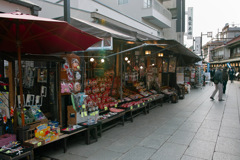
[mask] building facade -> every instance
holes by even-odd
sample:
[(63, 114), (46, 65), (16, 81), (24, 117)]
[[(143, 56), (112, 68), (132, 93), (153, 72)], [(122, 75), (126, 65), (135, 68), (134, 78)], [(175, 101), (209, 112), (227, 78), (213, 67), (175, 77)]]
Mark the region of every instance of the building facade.
[(8, 13), (12, 12), (19, 11), (26, 14), (36, 15), (36, 17), (41, 9), (38, 5), (35, 4), (28, 0), (1, 0), (0, 3), (0, 13)]
[(211, 63), (211, 67), (215, 67), (219, 65), (227, 66), (226, 65), (226, 63), (230, 63), (231, 66), (236, 68), (237, 70), (240, 65), (240, 27), (236, 25), (229, 25), (228, 23), (223, 27), (222, 32), (218, 33), (215, 39), (215, 41), (211, 41), (209, 42), (205, 45), (203, 47), (204, 54), (210, 58), (208, 59), (204, 59), (208, 62)]
[[(113, 0), (83, 0), (79, 1), (70, 1), (70, 13), (71, 17), (78, 18), (87, 21), (104, 25), (110, 28), (118, 30), (127, 33), (126, 30), (134, 32), (138, 34), (140, 39), (145, 40), (169, 39), (173, 39), (183, 44), (183, 39), (185, 26), (181, 24), (185, 24), (185, 22), (177, 13), (177, 8), (182, 9), (181, 15), (185, 14), (185, 0), (180, 0), (181, 4), (176, 0)], [(39, 15), (39, 16), (49, 18), (55, 18), (60, 16), (64, 16), (63, 7), (65, 1), (53, 0), (31, 0), (32, 2), (37, 4), (43, 8)], [(178, 23), (182, 22), (180, 25)]]

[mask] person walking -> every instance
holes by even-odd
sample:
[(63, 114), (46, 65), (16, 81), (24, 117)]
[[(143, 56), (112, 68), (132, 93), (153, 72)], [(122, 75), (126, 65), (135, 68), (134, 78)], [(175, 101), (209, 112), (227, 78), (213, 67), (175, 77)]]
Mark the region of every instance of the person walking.
[(222, 72), (222, 66), (218, 66), (217, 69), (216, 73), (215, 71), (214, 79), (215, 89), (210, 98), (210, 99), (214, 100), (214, 97), (218, 91), (218, 100), (220, 101), (224, 101), (224, 99), (222, 99), (223, 93), (223, 87)]
[(229, 70), (229, 78), (231, 81), (231, 83), (233, 83), (234, 75), (234, 70), (235, 69), (231, 68)]
[(223, 84), (223, 94), (225, 94), (227, 82), (228, 81), (228, 77), (227, 68), (223, 68), (222, 76)]
[(213, 67), (210, 71), (210, 80), (213, 87), (213, 82), (215, 73), (215, 69)]

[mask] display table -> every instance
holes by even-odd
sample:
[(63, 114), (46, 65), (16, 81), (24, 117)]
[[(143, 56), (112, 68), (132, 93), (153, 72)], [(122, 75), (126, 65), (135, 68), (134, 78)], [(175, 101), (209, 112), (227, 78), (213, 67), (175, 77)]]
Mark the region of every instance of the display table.
[(156, 97), (149, 100), (148, 103), (147, 107), (148, 109), (148, 114), (150, 110), (156, 107), (160, 104), (161, 107), (162, 105), (164, 96), (165, 95), (161, 94), (160, 95)]
[(138, 105), (135, 105), (126, 110), (125, 113), (126, 116), (125, 117), (126, 120), (131, 120), (129, 121), (133, 122), (133, 118), (143, 113), (146, 115), (147, 114), (147, 110), (148, 102), (144, 102), (146, 103), (142, 103)]
[[(67, 141), (68, 137), (69, 137), (76, 134), (83, 132), (87, 130), (86, 128), (82, 128), (82, 129), (76, 131), (69, 134), (64, 134), (62, 133), (58, 136), (60, 137), (56, 139), (47, 143), (45, 143), (41, 145), (35, 145), (34, 148), (35, 149), (49, 144), (55, 142), (62, 140), (63, 140), (63, 145), (64, 153), (66, 153), (67, 149)], [(24, 145), (29, 145), (25, 143), (24, 143)]]
[(10, 156), (2, 153), (0, 153), (0, 159), (3, 160), (1, 159), (6, 160), (19, 160), (23, 158), (27, 158), (31, 160), (34, 160), (34, 157), (33, 150), (29, 150), (31, 151), (28, 151), (17, 156), (13, 157)]
[(107, 119), (101, 120), (101, 123), (99, 127), (100, 128), (99, 131), (99, 136), (101, 137), (103, 131), (104, 131), (115, 126), (119, 124), (122, 124), (124, 127), (124, 119), (125, 111), (124, 111), (122, 112), (121, 112), (114, 116)]
[[(98, 134), (97, 136), (98, 132), (98, 128), (101, 124), (101, 122), (99, 122), (96, 124), (88, 125), (84, 123), (79, 124), (86, 127), (85, 138), (85, 142), (86, 144), (90, 144), (94, 142), (97, 142), (98, 140)], [(92, 140), (91, 137), (91, 131), (92, 133)]]

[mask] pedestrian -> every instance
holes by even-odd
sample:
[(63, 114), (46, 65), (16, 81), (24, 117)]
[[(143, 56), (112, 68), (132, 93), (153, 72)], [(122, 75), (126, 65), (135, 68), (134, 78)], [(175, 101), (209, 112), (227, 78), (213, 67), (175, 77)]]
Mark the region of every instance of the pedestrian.
[(235, 69), (231, 68), (229, 70), (229, 78), (231, 81), (231, 83), (233, 83), (234, 75), (234, 70)]
[(213, 100), (214, 100), (214, 97), (218, 91), (218, 100), (220, 101), (224, 101), (224, 99), (222, 99), (223, 91), (223, 87), (222, 72), (222, 66), (218, 66), (214, 76), (214, 81), (215, 89), (210, 98)]
[(213, 82), (215, 73), (215, 69), (213, 67), (210, 71), (210, 80), (213, 86)]
[(223, 94), (225, 94), (227, 82), (228, 81), (228, 77), (227, 68), (225, 68), (227, 67), (223, 68), (222, 76), (223, 84)]

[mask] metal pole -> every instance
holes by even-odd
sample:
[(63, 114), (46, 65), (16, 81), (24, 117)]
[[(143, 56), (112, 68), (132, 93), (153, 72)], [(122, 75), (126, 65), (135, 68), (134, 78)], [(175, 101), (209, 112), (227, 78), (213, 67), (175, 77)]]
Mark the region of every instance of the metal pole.
[[(121, 53), (121, 65), (120, 63), (121, 71), (121, 77), (120, 75), (121, 79), (121, 83), (120, 94), (120, 99), (122, 99), (122, 93), (123, 95), (122, 90), (123, 84), (122, 83), (122, 79), (123, 75), (122, 77), (123, 71), (122, 67), (123, 63), (123, 55)], [(122, 46), (121, 44), (121, 51), (123, 47)]]
[(65, 21), (69, 23), (70, 23), (70, 0), (64, 0), (64, 21)]
[(202, 58), (203, 58), (202, 49), (202, 31), (201, 34), (200, 45), (201, 57)]

